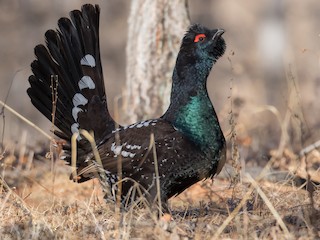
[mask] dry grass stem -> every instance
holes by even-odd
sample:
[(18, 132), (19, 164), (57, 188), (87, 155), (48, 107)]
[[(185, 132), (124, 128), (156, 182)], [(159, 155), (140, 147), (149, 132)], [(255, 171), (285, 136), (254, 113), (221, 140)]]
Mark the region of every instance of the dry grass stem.
[(77, 181), (78, 177), (77, 170), (77, 139), (79, 135), (77, 132), (73, 134), (71, 138), (71, 150), (72, 148), (71, 155), (71, 160), (72, 172), (73, 180), (76, 181)]
[(0, 100), (0, 104), (5, 108), (24, 122), (29, 125), (35, 129), (48, 139), (51, 141), (52, 139), (52, 137), (36, 125), (32, 122), (17, 112), (6, 104)]
[(299, 154), (301, 157), (306, 155), (312, 151), (320, 147), (320, 140), (319, 140), (315, 142), (302, 149)]
[(289, 110), (287, 110), (286, 114), (284, 119), (283, 120), (280, 113), (276, 107), (271, 105), (266, 105), (264, 106), (258, 107), (255, 112), (257, 113), (265, 111), (269, 111), (275, 115), (281, 128), (281, 135), (279, 145), (277, 152), (277, 156), (275, 157), (280, 157), (283, 153), (285, 146), (287, 143), (288, 139), (289, 139), (287, 130), (291, 114)]
[(161, 195), (160, 184), (159, 171), (157, 155), (156, 150), (154, 134), (153, 132), (150, 136), (150, 142), (152, 143), (153, 153), (154, 162), (155, 170), (156, 181), (157, 193), (157, 197), (159, 209), (159, 215), (163, 214), (162, 213), (162, 208)]
[(267, 206), (268, 207), (282, 229), (285, 233), (285, 234), (288, 238), (292, 238), (291, 234), (290, 234), (288, 229), (279, 214), (274, 207), (268, 198), (259, 186), (257, 182), (252, 178), (250, 174), (246, 174), (246, 176), (252, 185), (257, 191)]

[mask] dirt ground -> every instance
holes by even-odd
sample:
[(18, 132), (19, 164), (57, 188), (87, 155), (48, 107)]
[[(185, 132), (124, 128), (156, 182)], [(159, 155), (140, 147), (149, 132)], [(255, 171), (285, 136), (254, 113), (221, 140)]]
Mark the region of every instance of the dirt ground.
[[(166, 215), (158, 219), (157, 214), (144, 207), (133, 207), (126, 211), (117, 211), (115, 203), (105, 203), (98, 181), (93, 180), (80, 184), (69, 181), (70, 168), (61, 161), (52, 162), (44, 157), (44, 151), (39, 153), (27, 148), (24, 152), (17, 152), (12, 148), (7, 148), (1, 160), (0, 191), (0, 235), (2, 239), (113, 239), (117, 238), (126, 239), (315, 239), (320, 233), (320, 225), (318, 220), (320, 216), (320, 188), (315, 181), (306, 182), (301, 172), (306, 169), (311, 173), (311, 177), (320, 175), (313, 172), (312, 168), (315, 162), (319, 163), (320, 159), (317, 150), (310, 153), (308, 158), (300, 158), (287, 151), (279, 158), (273, 157), (265, 168), (253, 167), (237, 170), (229, 162), (221, 174), (213, 180), (209, 180), (197, 183), (178, 196), (170, 200), (171, 216)], [(298, 167), (285, 170), (285, 166), (280, 166), (278, 162), (285, 162)], [(313, 162), (310, 168), (306, 168), (302, 161)]]

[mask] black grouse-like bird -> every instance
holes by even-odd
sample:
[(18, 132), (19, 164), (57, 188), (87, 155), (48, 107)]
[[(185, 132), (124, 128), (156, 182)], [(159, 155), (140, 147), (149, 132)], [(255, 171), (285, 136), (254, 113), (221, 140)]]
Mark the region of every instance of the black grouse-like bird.
[[(157, 182), (160, 183), (160, 193), (162, 204), (166, 208), (167, 199), (180, 193), (187, 188), (202, 179), (211, 178), (220, 172), (225, 162), (226, 154), (225, 139), (220, 127), (217, 116), (209, 97), (206, 86), (207, 78), (215, 62), (224, 54), (226, 45), (222, 35), (224, 31), (220, 29), (210, 30), (200, 25), (192, 25), (183, 38), (172, 77), (172, 89), (170, 106), (163, 116), (157, 119), (151, 119), (115, 129), (116, 123), (109, 114), (101, 64), (99, 45), (99, 6), (87, 4), (80, 10), (70, 11), (70, 18), (61, 18), (58, 22), (58, 30), (48, 30), (45, 35), (46, 39), (46, 46), (40, 45), (35, 47), (36, 60), (31, 64), (33, 75), (29, 76), (30, 87), (27, 92), (34, 106), (51, 121), (53, 112), (52, 93), (57, 94), (57, 100), (55, 105), (54, 124), (59, 129), (54, 132), (57, 137), (64, 139), (68, 143), (64, 145), (65, 153), (63, 159), (71, 165), (71, 137), (81, 129), (93, 131), (102, 166), (96, 160), (90, 144), (84, 136), (80, 134), (77, 138), (77, 159), (76, 163), (79, 183), (98, 176), (107, 196), (114, 197), (118, 189), (118, 159), (121, 155), (122, 165), (122, 203), (126, 206), (139, 195), (134, 189), (138, 182), (141, 190), (151, 206), (157, 203)], [(153, 133), (157, 159), (154, 159), (153, 151), (150, 147), (150, 139)], [(57, 76), (57, 85), (52, 76)], [(52, 89), (52, 82), (56, 89), (56, 93)], [(157, 162), (158, 171), (154, 170)], [(109, 194), (110, 189), (113, 194)]]

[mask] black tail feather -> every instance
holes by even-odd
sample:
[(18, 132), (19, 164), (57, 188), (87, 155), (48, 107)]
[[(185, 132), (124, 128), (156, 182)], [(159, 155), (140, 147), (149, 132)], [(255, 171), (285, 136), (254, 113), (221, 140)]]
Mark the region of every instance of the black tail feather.
[[(39, 111), (51, 121), (53, 109), (52, 83), (57, 86), (57, 100), (55, 106), (55, 116), (54, 123), (59, 130), (54, 132), (57, 136), (70, 142), (73, 133), (83, 129), (94, 132), (96, 141), (101, 141), (103, 137), (112, 132), (115, 128), (115, 123), (108, 111), (100, 56), (99, 41), (99, 18), (100, 10), (98, 5), (87, 4), (82, 7), (81, 11), (77, 10), (70, 12), (70, 19), (66, 18), (61, 18), (58, 22), (58, 30), (49, 30), (45, 33), (46, 45), (39, 45), (35, 47), (36, 60), (32, 62), (31, 67), (33, 74), (29, 77), (30, 87), (27, 92), (30, 97), (33, 104)], [(78, 156), (89, 150), (90, 145), (81, 135), (78, 139)], [(64, 146), (67, 153), (66, 161), (70, 162), (70, 147)], [(57, 78), (57, 84), (54, 82)]]

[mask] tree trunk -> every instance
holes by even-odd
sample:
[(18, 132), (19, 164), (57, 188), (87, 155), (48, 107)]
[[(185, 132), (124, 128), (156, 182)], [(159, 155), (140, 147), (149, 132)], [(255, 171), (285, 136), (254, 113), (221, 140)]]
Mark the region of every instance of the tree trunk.
[(169, 105), (169, 101), (171, 86), (171, 78), (173, 69), (181, 40), (189, 24), (189, 18), (187, 4), (187, 0), (135, 0), (131, 2), (130, 15), (128, 21), (127, 61), (126, 76), (126, 89), (123, 95), (123, 104), (125, 115), (119, 119), (126, 123), (130, 123), (149, 118), (153, 118), (161, 116)]

